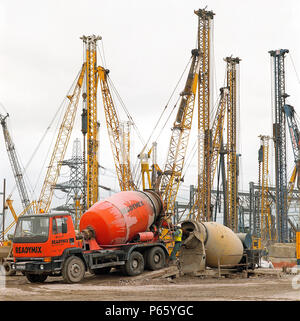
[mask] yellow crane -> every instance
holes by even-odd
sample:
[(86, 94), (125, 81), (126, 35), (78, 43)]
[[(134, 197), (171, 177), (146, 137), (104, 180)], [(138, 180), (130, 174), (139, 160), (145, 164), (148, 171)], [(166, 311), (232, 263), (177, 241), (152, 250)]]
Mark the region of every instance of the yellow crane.
[[(213, 123), (211, 131), (212, 142), (211, 147), (211, 155), (209, 167), (211, 171), (210, 176), (210, 182), (207, 183), (211, 186), (206, 190), (211, 190), (213, 183), (218, 161), (219, 154), (221, 149), (221, 145), (223, 136), (224, 123), (225, 123), (227, 97), (229, 93), (227, 86), (220, 89), (220, 98), (218, 106)], [(197, 193), (195, 201), (189, 213), (189, 217), (198, 220), (202, 220), (207, 218), (202, 215), (203, 211), (195, 211), (199, 204), (205, 204), (202, 198), (199, 202), (198, 197), (202, 197), (204, 195), (201, 193)], [(205, 176), (205, 170), (203, 169), (201, 177), (202, 182), (202, 176)]]
[(130, 122), (120, 123), (114, 104), (108, 84), (107, 78), (109, 70), (100, 66), (97, 68), (98, 72), (98, 77), (100, 82), (103, 101), (105, 115), (107, 128), (114, 160), (116, 171), (121, 191), (131, 190), (135, 190), (136, 188), (133, 182), (131, 173), (130, 164)]
[(67, 96), (69, 102), (63, 118), (52, 154), (45, 178), (37, 204), (37, 213), (44, 213), (48, 211), (52, 200), (53, 192), (53, 187), (56, 183), (59, 176), (61, 167), (72, 131), (74, 124), (77, 109), (86, 68), (85, 62), (82, 67), (74, 89), (72, 94)]
[(199, 51), (195, 48), (192, 52), (192, 60), (187, 79), (183, 92), (181, 94), (181, 98), (175, 121), (173, 124), (172, 132), (169, 146), (167, 158), (164, 168), (159, 189), (162, 195), (165, 207), (166, 214), (168, 217), (172, 216), (179, 187), (181, 179), (183, 166), (189, 138), (192, 123), (197, 86), (199, 69)]
[(263, 135), (260, 135), (261, 144), (259, 162), (259, 180), (260, 180), (259, 184), (261, 187), (261, 204), (260, 224), (259, 239), (258, 244), (260, 249), (263, 246), (262, 241), (264, 242), (268, 240), (272, 240), (272, 234), (271, 225), (272, 227), (270, 208), (270, 203), (268, 198), (269, 190), (268, 186), (269, 172), (268, 166), (269, 148), (269, 141), (271, 137)]
[(226, 186), (227, 208), (226, 212), (227, 216), (226, 222), (227, 226), (237, 233), (238, 223), (237, 198), (238, 197), (237, 174), (237, 109), (238, 87), (237, 79), (238, 75), (238, 71), (239, 63), (241, 59), (237, 57), (235, 58), (230, 57), (226, 57), (225, 60), (227, 64), (226, 72), (227, 76), (227, 86), (229, 89), (229, 93), (227, 101), (227, 182)]
[(86, 185), (86, 207), (88, 208), (98, 201), (98, 187), (99, 183), (98, 172), (98, 129), (99, 125), (97, 115), (97, 82), (98, 78), (97, 71), (98, 73), (97, 60), (97, 41), (103, 39), (99, 36), (92, 35), (90, 36), (84, 36), (80, 37), (83, 41), (85, 48), (86, 72), (85, 81), (86, 79), (86, 95), (87, 135), (86, 139), (87, 143), (87, 162)]
[(196, 201), (197, 201), (198, 212), (200, 213), (201, 219), (209, 221), (211, 216), (211, 150), (210, 146), (211, 142), (210, 116), (211, 102), (211, 90), (210, 86), (211, 78), (210, 70), (211, 70), (210, 61), (212, 22), (214, 14), (213, 12), (200, 9), (194, 12), (198, 17), (198, 33), (197, 37), (198, 45), (198, 49), (200, 53), (199, 62), (198, 100), (198, 184)]

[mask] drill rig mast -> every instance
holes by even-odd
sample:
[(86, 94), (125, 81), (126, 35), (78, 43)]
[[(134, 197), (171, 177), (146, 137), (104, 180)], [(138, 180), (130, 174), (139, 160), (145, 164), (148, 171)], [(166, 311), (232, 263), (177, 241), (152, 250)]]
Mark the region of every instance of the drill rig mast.
[(285, 55), (289, 51), (285, 49), (281, 49), (279, 50), (269, 51), (273, 65), (272, 72), (273, 84), (273, 108), (274, 112), (273, 135), (275, 151), (275, 173), (276, 185), (275, 183), (276, 192), (275, 196), (276, 202), (276, 221), (277, 241), (281, 243), (288, 242), (288, 228), (287, 224), (288, 220), (287, 213), (287, 172), (286, 149), (286, 122), (283, 109), (287, 95), (285, 92), (285, 68), (284, 61)]
[(211, 32), (214, 13), (213, 12), (200, 9), (194, 13), (198, 16), (198, 49), (200, 54), (199, 61), (200, 65), (198, 87), (198, 180), (197, 197), (198, 217), (200, 213), (201, 219), (207, 221), (211, 220), (211, 140), (210, 117), (210, 111), (212, 99), (210, 84), (211, 86), (211, 63), (210, 59), (211, 45)]
[(226, 212), (227, 216), (227, 226), (231, 228), (235, 232), (237, 232), (238, 224), (237, 197), (238, 193), (237, 170), (237, 111), (238, 86), (237, 79), (238, 78), (239, 66), (240, 58), (225, 57), (225, 61), (227, 62), (227, 86), (229, 89), (229, 93), (227, 101), (227, 185), (226, 183), (227, 208)]
[(87, 124), (87, 162), (86, 185), (87, 190), (86, 201), (85, 201), (87, 209), (89, 208), (98, 201), (98, 187), (99, 183), (98, 174), (98, 127), (99, 127), (97, 115), (97, 82), (98, 78), (97, 71), (97, 41), (103, 38), (93, 35), (91, 36), (83, 36), (80, 38), (84, 41), (86, 60), (86, 106)]

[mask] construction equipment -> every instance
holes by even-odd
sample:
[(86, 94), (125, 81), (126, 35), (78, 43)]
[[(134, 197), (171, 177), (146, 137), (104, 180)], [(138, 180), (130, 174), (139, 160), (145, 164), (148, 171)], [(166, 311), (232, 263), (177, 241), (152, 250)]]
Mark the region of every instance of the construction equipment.
[[(228, 88), (225, 87), (220, 89), (220, 98), (218, 106), (211, 130), (211, 134), (212, 140), (210, 148), (210, 163), (209, 167), (211, 172), (209, 176), (210, 176), (210, 181), (208, 184), (211, 186), (206, 189), (211, 191), (217, 166), (218, 160), (221, 150), (222, 145), (223, 133), (226, 111), (226, 105), (229, 93)], [(196, 220), (207, 220), (206, 216), (200, 214), (204, 212), (200, 210), (196, 211), (196, 209), (199, 205), (202, 206), (202, 209), (205, 208), (207, 203), (203, 201), (203, 198), (200, 203), (197, 197), (203, 197), (203, 193), (196, 193), (196, 199), (193, 205), (190, 210), (189, 217)], [(200, 174), (200, 181), (203, 181), (202, 177), (205, 176), (205, 171), (203, 168), (201, 176)]]
[[(179, 260), (181, 268), (184, 273), (191, 273), (204, 272), (206, 267), (222, 269), (223, 268), (246, 268), (253, 266), (253, 262), (247, 262), (247, 251), (244, 251), (243, 243), (238, 235), (229, 228), (219, 223), (213, 222), (201, 222), (193, 220), (186, 220), (181, 224), (183, 231), (182, 243)], [(245, 263), (240, 262), (245, 261)]]
[[(23, 208), (27, 210), (29, 215), (30, 214), (32, 213), (32, 209), (29, 207), (30, 203), (30, 201), (23, 175), (23, 171), (22, 169), (17, 155), (15, 146), (13, 142), (7, 126), (6, 120), (9, 116), (9, 113), (5, 116), (4, 116), (0, 114), (0, 122), (2, 126), (6, 148), (11, 166), (16, 183), (19, 194)], [(10, 199), (10, 197), (7, 198)]]
[(211, 52), (211, 44), (212, 22), (214, 14), (213, 12), (199, 9), (195, 13), (198, 17), (198, 49), (200, 54), (199, 61), (200, 68), (199, 69), (198, 92), (198, 178), (197, 201), (198, 213), (200, 213), (201, 219), (207, 221), (211, 220), (211, 146), (210, 111), (212, 103), (211, 72), (210, 60)]
[(87, 130), (87, 134), (86, 138), (87, 142), (87, 162), (86, 185), (87, 192), (86, 195), (86, 208), (89, 208), (98, 201), (98, 187), (99, 183), (98, 172), (98, 131), (99, 125), (97, 115), (97, 80), (98, 82), (97, 73), (97, 42), (102, 37), (93, 35), (91, 36), (84, 36), (80, 37), (83, 41), (85, 48), (86, 74), (85, 76), (86, 84), (86, 101), (86, 106), (83, 108), (86, 109), (86, 118), (87, 122), (86, 126)]
[(69, 103), (65, 112), (62, 122), (60, 126), (59, 131), (54, 148), (47, 171), (41, 191), (37, 204), (37, 213), (45, 213), (48, 211), (51, 204), (53, 193), (53, 188), (55, 185), (59, 176), (63, 160), (65, 156), (66, 151), (72, 131), (75, 119), (84, 76), (86, 68), (85, 62), (82, 67), (74, 89), (72, 94), (67, 96)]
[(161, 179), (160, 189), (166, 210), (166, 216), (172, 217), (180, 182), (182, 178), (182, 171), (192, 123), (194, 108), (198, 77), (199, 69), (199, 51), (195, 48), (192, 52), (192, 60), (187, 79), (184, 90), (181, 94), (181, 98), (175, 121), (173, 125), (171, 138), (170, 141), (167, 158)]
[(121, 191), (134, 190), (136, 189), (132, 179), (130, 165), (130, 122), (120, 123), (113, 101), (108, 84), (107, 76), (108, 76), (109, 71), (101, 66), (97, 68), (100, 83), (106, 120), (106, 123), (115, 165), (117, 175)]
[(291, 141), (294, 158), (295, 166), (290, 179), (288, 195), (288, 205), (289, 207), (290, 199), (290, 194), (292, 193), (296, 179), (297, 181), (297, 187), (299, 190), (300, 186), (300, 178), (299, 180), (300, 172), (300, 155), (299, 150), (300, 138), (300, 134), (299, 130), (298, 125), (295, 118), (295, 110), (293, 106), (285, 104), (283, 108), (286, 118), (289, 129), (290, 137), (290, 141)]
[(118, 193), (103, 201), (96, 203), (86, 212), (82, 216), (80, 220), (80, 233), (76, 235), (71, 217), (67, 214), (50, 214), (22, 216), (18, 221), (13, 241), (13, 252), (15, 261), (12, 267), (15, 271), (22, 271), (30, 282), (44, 282), (49, 275), (54, 276), (62, 275), (65, 282), (70, 283), (76, 283), (82, 280), (87, 269), (95, 274), (108, 273), (112, 267), (121, 267), (124, 273), (131, 276), (141, 274), (145, 267), (151, 270), (156, 270), (164, 267), (168, 252), (165, 246), (159, 239), (159, 228), (163, 213), (163, 202), (159, 195), (152, 191), (145, 192), (133, 191), (127, 191)]
[(269, 199), (268, 178), (269, 180), (269, 166), (268, 162), (269, 156), (269, 141), (271, 137), (263, 135), (259, 135), (261, 143), (259, 151), (259, 158), (258, 156), (259, 164), (259, 185), (261, 188), (261, 198), (260, 210), (255, 217), (253, 244), (255, 249), (262, 249), (266, 245), (266, 241), (272, 241), (273, 239), (272, 230), (271, 211)]
[(239, 91), (239, 85), (237, 80), (239, 73), (239, 62), (242, 60), (238, 57), (234, 58), (230, 57), (226, 57), (225, 60), (227, 64), (227, 86), (229, 89), (229, 93), (227, 101), (227, 182), (226, 187), (227, 207), (226, 211), (227, 217), (227, 226), (237, 233), (238, 226), (238, 219), (237, 200), (238, 190), (237, 167), (237, 108)]
[(276, 191), (276, 220), (277, 242), (281, 243), (288, 242), (288, 234), (287, 195), (287, 172), (286, 149), (286, 121), (284, 113), (285, 99), (288, 96), (285, 91), (285, 54), (289, 52), (287, 49), (281, 49), (279, 50), (275, 50), (269, 51), (272, 61), (272, 65), (273, 99), (273, 113), (274, 117), (273, 126), (273, 135), (275, 151), (275, 169)]

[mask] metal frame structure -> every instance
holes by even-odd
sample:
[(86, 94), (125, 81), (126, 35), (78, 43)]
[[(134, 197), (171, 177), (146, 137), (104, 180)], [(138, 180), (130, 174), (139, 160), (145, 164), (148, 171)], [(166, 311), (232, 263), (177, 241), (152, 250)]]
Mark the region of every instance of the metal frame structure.
[(174, 124), (173, 125), (167, 158), (161, 180), (159, 189), (162, 195), (164, 203), (166, 214), (169, 217), (174, 215), (175, 202), (181, 179), (183, 166), (189, 139), (193, 116), (199, 69), (199, 51), (195, 48), (192, 52), (192, 60), (184, 90), (181, 94), (181, 98), (180, 103)]
[(70, 172), (69, 181), (64, 183), (56, 184), (55, 189), (61, 190), (63, 192), (67, 193), (65, 204), (61, 206), (54, 208), (54, 210), (61, 211), (67, 211), (72, 214), (75, 227), (76, 228), (78, 227), (78, 223), (83, 209), (83, 205), (82, 202), (84, 186), (83, 172), (83, 160), (81, 146), (78, 137), (73, 143), (72, 155), (71, 159), (62, 161), (62, 166), (67, 166), (70, 168)]
[(103, 39), (99, 36), (92, 35), (90, 36), (82, 36), (81, 39), (83, 40), (85, 48), (86, 72), (86, 100), (87, 122), (87, 133), (86, 137), (87, 141), (87, 154), (86, 183), (87, 187), (86, 200), (86, 207), (90, 208), (93, 204), (97, 202), (99, 197), (98, 192), (99, 179), (98, 174), (98, 133), (99, 125), (97, 115), (97, 83), (98, 79), (97, 58), (97, 41)]
[(285, 92), (285, 63), (284, 65), (285, 54), (290, 52), (286, 49), (269, 51), (273, 65), (272, 67), (273, 83), (273, 112), (274, 116), (273, 127), (273, 135), (275, 151), (275, 169), (276, 191), (276, 209), (277, 241), (281, 243), (288, 242), (289, 236), (288, 238), (287, 199), (287, 172), (286, 149), (286, 122), (283, 108), (285, 104), (285, 100), (287, 96)]
[[(209, 190), (211, 195), (211, 189), (213, 185), (214, 178), (217, 166), (219, 156), (222, 148), (223, 132), (225, 120), (226, 110), (226, 105), (229, 92), (227, 87), (225, 87), (220, 89), (220, 99), (216, 113), (213, 123), (211, 131), (212, 143), (211, 141), (210, 152), (211, 154), (209, 167), (211, 172), (210, 177), (209, 188), (207, 188), (207, 192)], [(203, 214), (203, 210), (196, 211), (200, 202), (202, 208), (206, 206), (207, 203), (203, 202), (203, 198), (199, 203), (199, 197), (203, 197), (203, 193), (196, 193), (196, 198), (193, 202), (193, 205), (191, 207), (189, 217), (194, 219), (201, 220), (205, 219), (206, 221), (207, 217), (200, 214)], [(203, 175), (205, 177), (205, 171), (204, 168), (200, 177), (202, 182)], [(212, 215), (212, 211), (211, 200), (209, 204), (210, 208), (210, 212)], [(212, 218), (210, 216), (210, 221)]]
[(261, 200), (260, 201), (260, 216), (257, 212), (259, 219), (259, 225), (257, 224), (258, 228), (256, 232), (256, 236), (259, 240), (259, 249), (263, 244), (260, 243), (268, 240), (272, 240), (271, 221), (269, 195), (269, 185), (268, 187), (269, 171), (268, 163), (269, 157), (269, 140), (272, 137), (261, 135), (260, 138), (261, 146), (259, 152), (259, 186), (261, 187), (260, 196)]
[(67, 108), (64, 114), (63, 120), (61, 124), (54, 148), (47, 171), (37, 205), (37, 213), (45, 213), (48, 211), (51, 204), (53, 193), (53, 189), (57, 182), (62, 164), (73, 128), (78, 105), (82, 85), (86, 67), (86, 64), (84, 63), (81, 69), (79, 76), (72, 94), (67, 96), (69, 103)]
[(199, 63), (200, 63), (198, 87), (198, 186), (197, 193), (198, 195), (196, 199), (198, 210), (198, 215), (203, 220), (207, 221), (211, 220), (211, 140), (211, 135), (210, 120), (212, 96), (210, 87), (211, 81), (211, 56), (211, 31), (214, 12), (200, 9), (194, 12), (198, 17), (198, 36), (197, 34), (198, 49), (200, 53)]
[(101, 88), (102, 95), (105, 115), (107, 128), (114, 160), (117, 175), (121, 191), (134, 190), (136, 189), (135, 185), (132, 178), (130, 160), (130, 122), (122, 123), (120, 122), (117, 113), (108, 84), (107, 76), (109, 71), (102, 67), (98, 67), (98, 75)]
[(227, 182), (226, 186), (227, 188), (226, 192), (227, 198), (227, 226), (236, 232), (238, 225), (237, 196), (238, 187), (237, 172), (237, 101), (239, 86), (237, 79), (239, 74), (239, 70), (238, 66), (241, 59), (237, 57), (235, 58), (230, 57), (226, 57), (225, 60), (227, 64), (227, 86), (229, 89), (229, 93), (227, 103)]

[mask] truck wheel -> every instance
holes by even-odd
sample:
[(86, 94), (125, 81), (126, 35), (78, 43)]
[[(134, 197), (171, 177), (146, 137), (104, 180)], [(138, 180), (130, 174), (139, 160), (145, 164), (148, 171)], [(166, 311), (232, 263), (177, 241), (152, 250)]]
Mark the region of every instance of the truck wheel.
[(129, 259), (128, 259), (123, 267), (123, 271), (125, 275), (134, 276), (141, 274), (144, 270), (144, 259), (142, 254), (136, 251), (134, 251), (130, 254)]
[(165, 253), (161, 247), (155, 246), (148, 250), (146, 254), (147, 259), (146, 262), (147, 262), (146, 267), (150, 270), (157, 270), (162, 268), (165, 266), (165, 262), (166, 258)]
[(26, 276), (29, 282), (34, 283), (42, 283), (47, 279), (47, 275), (41, 274), (32, 274), (28, 273), (27, 275), (26, 273)]
[(92, 272), (93, 273), (96, 275), (108, 274), (110, 272), (111, 268), (112, 267), (103, 267), (105, 268), (101, 268), (93, 269)]
[(85, 266), (83, 262), (79, 257), (75, 256), (71, 256), (66, 259), (62, 271), (63, 280), (68, 283), (76, 283), (80, 282), (83, 278), (85, 273)]
[(5, 270), (5, 275), (7, 276), (11, 276), (16, 275), (16, 271), (14, 270), (12, 270), (11, 265), (11, 263), (9, 262), (5, 262), (3, 265), (3, 266)]

